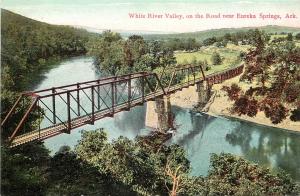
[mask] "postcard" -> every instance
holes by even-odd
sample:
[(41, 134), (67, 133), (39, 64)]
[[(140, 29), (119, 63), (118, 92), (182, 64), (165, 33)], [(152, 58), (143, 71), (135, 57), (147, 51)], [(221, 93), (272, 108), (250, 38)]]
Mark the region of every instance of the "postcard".
[(300, 0), (295, 0), (192, 0), (188, 1), (170, 0), (139, 1), (103, 0), (2, 0), (1, 5), (1, 195), (212, 195), (300, 195)]

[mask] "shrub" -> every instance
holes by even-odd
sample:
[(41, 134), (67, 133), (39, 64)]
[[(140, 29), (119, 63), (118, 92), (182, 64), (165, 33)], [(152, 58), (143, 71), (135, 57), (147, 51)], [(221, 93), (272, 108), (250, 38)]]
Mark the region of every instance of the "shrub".
[(215, 51), (212, 55), (211, 60), (213, 65), (218, 65), (222, 63), (222, 60), (220, 54), (216, 52)]
[(211, 164), (208, 178), (207, 179), (207, 183), (209, 195), (249, 195), (250, 192), (252, 196), (253, 195), (278, 195), (295, 194), (299, 193), (299, 188), (291, 179), (288, 175), (281, 171), (275, 174), (273, 174), (270, 170), (251, 163), (242, 158), (231, 155), (232, 154), (221, 153), (220, 155), (212, 154), (211, 159)]

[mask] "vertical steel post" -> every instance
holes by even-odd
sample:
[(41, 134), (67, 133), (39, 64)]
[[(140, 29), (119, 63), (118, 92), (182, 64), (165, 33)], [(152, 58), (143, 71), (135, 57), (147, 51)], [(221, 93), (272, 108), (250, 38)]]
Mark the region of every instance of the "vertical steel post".
[(71, 129), (71, 114), (70, 99), (70, 92), (67, 92), (67, 110), (68, 120), (68, 124), (67, 133), (70, 133)]
[(40, 126), (42, 121), (41, 120), (41, 111), (39, 103), (39, 102), (38, 100), (37, 104), (39, 115), (39, 127), (38, 125), (39, 133), (39, 140), (40, 138), (40, 129), (41, 127)]
[(188, 70), (190, 70), (189, 66), (187, 70), (188, 82), (188, 87), (189, 85), (189, 77), (190, 71)]
[(97, 81), (97, 85), (98, 83), (97, 88), (98, 93), (97, 98), (97, 109), (100, 110), (100, 81)]
[[(118, 94), (117, 84), (118, 83), (114, 82), (115, 83), (114, 86), (115, 90), (114, 88), (115, 96), (115, 100), (114, 98), (115, 102), (114, 100), (116, 106), (117, 104), (118, 106), (118, 98), (117, 94)], [(117, 77), (115, 77), (114, 80), (116, 80)], [(121, 95), (120, 94), (120, 96), (121, 96)]]
[(56, 111), (55, 98), (55, 94), (54, 96), (55, 92), (55, 88), (53, 86), (52, 91), (52, 95), (53, 93), (52, 97), (52, 101), (53, 113), (53, 123), (56, 124)]
[(145, 76), (142, 76), (141, 81), (142, 85), (141, 83), (142, 93), (142, 103), (146, 102), (145, 101), (144, 92), (145, 89), (144, 86), (145, 88), (144, 79)]
[(78, 90), (80, 87), (79, 83), (77, 83), (77, 108), (78, 116), (80, 116), (80, 97), (79, 90)]
[(91, 93), (92, 107), (92, 123), (94, 123), (95, 117), (95, 112), (94, 107), (95, 109), (94, 96), (94, 86), (92, 86), (91, 89)]
[(115, 95), (114, 89), (115, 91), (114, 86), (115, 82), (113, 81), (111, 84), (111, 100), (112, 114), (114, 114), (114, 110), (115, 100), (114, 101), (115, 96), (114, 93)]
[[(183, 77), (184, 73), (184, 72), (182, 68), (181, 70), (181, 74)], [(184, 85), (183, 81), (181, 84), (181, 88), (183, 88), (183, 83)]]
[(196, 81), (195, 77), (196, 73), (195, 72), (195, 66), (192, 71), (193, 71), (193, 77), (194, 83), (195, 85), (195, 79)]
[(128, 109), (130, 109), (131, 105), (131, 75), (129, 75), (128, 84)]
[(199, 64), (200, 68), (203, 78), (204, 81), (206, 79), (204, 71), (201, 65), (200, 66)]

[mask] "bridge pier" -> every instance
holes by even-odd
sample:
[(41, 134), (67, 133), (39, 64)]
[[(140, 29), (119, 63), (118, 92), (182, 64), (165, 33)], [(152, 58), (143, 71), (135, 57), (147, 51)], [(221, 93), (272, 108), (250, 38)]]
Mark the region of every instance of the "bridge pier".
[[(17, 111), (24, 108), (25, 112), (11, 129), (14, 131), (7, 133), (10, 147), (17, 146), (37, 140), (43, 140), (65, 132), (70, 133), (71, 130), (85, 125), (109, 116), (111, 117), (117, 112), (123, 111), (142, 103), (147, 100), (154, 100), (157, 96), (161, 96), (155, 101), (147, 103), (147, 110), (146, 119), (148, 119), (152, 116), (152, 124), (147, 120), (146, 126), (156, 128), (161, 131), (165, 131), (173, 127), (173, 121), (174, 117), (171, 112), (170, 97), (163, 97), (163, 95), (173, 93), (172, 102), (175, 103), (178, 98), (183, 100), (176, 103), (183, 106), (185, 102), (191, 105), (197, 104), (199, 97), (199, 102), (205, 104), (210, 97), (211, 91), (211, 85), (219, 83), (227, 79), (235, 77), (243, 72), (243, 65), (217, 73), (205, 75), (200, 65), (200, 69), (203, 77), (197, 77), (195, 67), (187, 66), (176, 67), (173, 71), (172, 78), (169, 82), (168, 88), (162, 86), (160, 79), (156, 73), (144, 72), (133, 73), (120, 76), (103, 78), (94, 80), (34, 91), (21, 93), (19, 97), (4, 118), (0, 125), (2, 129), (8, 126), (8, 121), (14, 120)], [(37, 130), (32, 130), (27, 133), (21, 131), (29, 121), (29, 115), (33, 114), (38, 111), (44, 118), (39, 124)], [(135, 80), (141, 80), (142, 96), (136, 99), (131, 94), (136, 88), (130, 84)], [(189, 80), (181, 84), (172, 84), (175, 82), (174, 77), (180, 73)], [(198, 89), (198, 95), (192, 93), (196, 93), (193, 86), (193, 92), (187, 91), (189, 86), (203, 79), (204, 77), (205, 82), (201, 82), (196, 85)], [(122, 94), (126, 90), (123, 84), (128, 82), (128, 98), (123, 99)], [(62, 102), (66, 109), (57, 112), (56, 103)], [(159, 88), (152, 88), (149, 80), (154, 78), (157, 82)], [(33, 101), (25, 109), (22, 101), (29, 98)], [(152, 92), (144, 91), (147, 83)], [(46, 109), (47, 112), (42, 114), (38, 108)], [(190, 80), (191, 75), (189, 71), (192, 71), (194, 81)], [(118, 86), (122, 87), (122, 92), (118, 92)], [(180, 96), (175, 96), (175, 92), (181, 92)], [(92, 104), (82, 104), (85, 100)], [(97, 99), (94, 98), (95, 92), (97, 95)], [(84, 92), (83, 99), (80, 95)], [(50, 121), (44, 124), (44, 120)], [(86, 94), (90, 89), (91, 93)]]
[(167, 132), (170, 128), (174, 128), (173, 122), (174, 120), (174, 116), (171, 110), (170, 95), (165, 95), (167, 96), (158, 97), (153, 101), (148, 101), (147, 103), (146, 120), (146, 124), (145, 122), (146, 127), (154, 128), (161, 132)]
[(197, 105), (202, 106), (204, 106), (206, 104), (210, 97), (211, 96), (211, 92), (212, 84), (208, 84), (210, 83), (207, 81), (201, 81), (197, 83), (196, 84), (196, 88), (197, 86), (196, 90), (198, 94), (198, 101)]

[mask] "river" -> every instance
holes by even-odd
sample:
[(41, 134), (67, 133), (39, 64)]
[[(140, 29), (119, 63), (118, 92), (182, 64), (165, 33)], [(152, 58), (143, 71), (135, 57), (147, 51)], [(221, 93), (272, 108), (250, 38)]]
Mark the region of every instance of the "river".
[[(169, 142), (181, 145), (186, 151), (192, 167), (192, 171), (191, 175), (207, 175), (209, 168), (210, 154), (225, 152), (230, 153), (244, 157), (249, 160), (258, 164), (276, 169), (280, 168), (288, 172), (295, 180), (300, 181), (300, 134), (281, 129), (266, 127), (252, 123), (218, 117), (209, 116), (205, 114), (195, 113), (183, 108), (172, 106), (172, 109), (175, 114), (175, 121), (178, 126), (178, 130)], [(112, 118), (105, 118), (95, 122), (95, 125), (88, 125), (75, 129), (69, 134), (62, 134), (52, 138), (45, 140), (46, 147), (50, 149), (53, 155), (62, 145), (68, 145), (73, 148), (81, 137), (81, 130), (92, 130), (102, 128), (108, 132), (108, 136), (110, 140), (115, 139), (122, 135), (131, 139), (138, 135), (148, 134), (149, 130), (145, 128), (145, 123), (146, 105), (138, 106), (127, 112), (122, 112), (117, 114)], [(84, 57), (74, 57), (60, 62), (42, 76), (40, 81), (33, 90), (35, 90), (90, 80), (101, 78), (100, 74), (95, 71), (92, 58)]]

